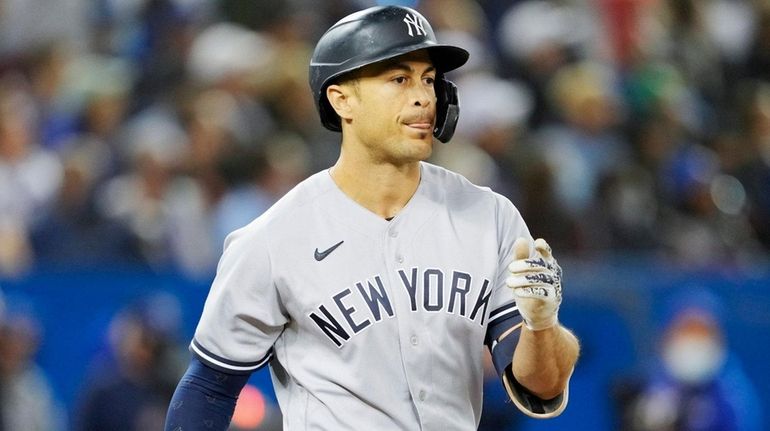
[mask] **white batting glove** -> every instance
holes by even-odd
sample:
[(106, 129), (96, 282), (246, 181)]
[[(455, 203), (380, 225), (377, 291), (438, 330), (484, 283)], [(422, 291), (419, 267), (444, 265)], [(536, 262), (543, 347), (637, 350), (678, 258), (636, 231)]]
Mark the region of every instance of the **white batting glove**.
[(505, 282), (513, 291), (517, 306), (527, 328), (534, 331), (550, 328), (558, 324), (558, 311), (562, 298), (562, 289), (561, 285), (562, 271), (552, 254), (550, 246), (541, 237), (535, 241), (536, 256), (529, 258), (529, 240), (525, 238), (518, 238), (514, 244), (514, 259), (508, 268), (510, 275)]

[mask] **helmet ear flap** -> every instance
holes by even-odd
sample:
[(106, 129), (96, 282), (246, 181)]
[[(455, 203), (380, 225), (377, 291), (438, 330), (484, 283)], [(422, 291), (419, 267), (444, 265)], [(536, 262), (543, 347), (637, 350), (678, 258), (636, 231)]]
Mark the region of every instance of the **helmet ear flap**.
[(453, 136), (459, 117), (459, 103), (457, 87), (454, 83), (448, 80), (441, 74), (437, 76), (434, 84), (437, 100), (436, 124), (433, 134), (440, 142), (447, 143)]

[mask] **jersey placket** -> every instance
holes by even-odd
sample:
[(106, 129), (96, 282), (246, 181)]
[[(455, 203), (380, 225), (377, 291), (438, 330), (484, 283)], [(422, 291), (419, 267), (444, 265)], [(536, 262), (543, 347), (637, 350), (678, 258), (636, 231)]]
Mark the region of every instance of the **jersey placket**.
[[(436, 423), (435, 418), (430, 418), (426, 406), (430, 401), (433, 388), (431, 342), (428, 336), (421, 299), (422, 273), (418, 270), (416, 278), (412, 280), (412, 268), (424, 266), (417, 262), (412, 254), (412, 244), (415, 232), (433, 212), (419, 190), (404, 211), (391, 222), (384, 234), (384, 258), (397, 306), (396, 317), (398, 321), (399, 341), (403, 368), (415, 410), (418, 414), (421, 430), (432, 429), (430, 425)], [(406, 287), (407, 282), (414, 285), (416, 292), (411, 295)]]
[(422, 430), (422, 410), (421, 406), (427, 395), (424, 382), (419, 376), (420, 356), (420, 336), (417, 331), (419, 327), (416, 314), (411, 308), (411, 300), (398, 271), (403, 269), (407, 274), (410, 269), (405, 267), (404, 263), (407, 259), (406, 252), (403, 239), (399, 239), (401, 226), (400, 219), (394, 219), (384, 234), (384, 258), (389, 279), (389, 285), (393, 287), (393, 291), (396, 304), (396, 316), (398, 325), (399, 341), (403, 371)]

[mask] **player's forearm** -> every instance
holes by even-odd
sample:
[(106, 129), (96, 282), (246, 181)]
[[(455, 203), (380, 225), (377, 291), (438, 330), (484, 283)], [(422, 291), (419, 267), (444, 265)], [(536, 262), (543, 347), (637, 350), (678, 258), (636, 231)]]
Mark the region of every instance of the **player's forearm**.
[(178, 385), (168, 409), (165, 427), (166, 431), (203, 429), (215, 431), (224, 431), (228, 428), (235, 406), (238, 395), (248, 379), (249, 375), (236, 375), (223, 373), (208, 367), (194, 358), (190, 366)]
[(562, 393), (565, 389), (579, 353), (579, 345), (576, 336), (560, 325), (543, 330), (533, 331), (523, 326), (519, 341), (512, 360), (512, 371), (518, 382), (535, 395), (543, 399), (550, 399)]

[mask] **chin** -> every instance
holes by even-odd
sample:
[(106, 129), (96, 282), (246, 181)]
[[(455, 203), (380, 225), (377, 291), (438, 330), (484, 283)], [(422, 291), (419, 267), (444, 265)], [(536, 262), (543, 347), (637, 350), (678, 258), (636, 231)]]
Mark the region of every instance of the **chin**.
[(424, 141), (412, 141), (414, 142), (409, 142), (407, 146), (401, 148), (397, 153), (393, 153), (391, 160), (397, 164), (408, 164), (427, 160), (432, 155), (432, 145)]
[(433, 147), (433, 139), (431, 134), (430, 138), (425, 139), (421, 139), (416, 146), (415, 151), (416, 158), (420, 161), (426, 160), (431, 156)]

